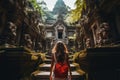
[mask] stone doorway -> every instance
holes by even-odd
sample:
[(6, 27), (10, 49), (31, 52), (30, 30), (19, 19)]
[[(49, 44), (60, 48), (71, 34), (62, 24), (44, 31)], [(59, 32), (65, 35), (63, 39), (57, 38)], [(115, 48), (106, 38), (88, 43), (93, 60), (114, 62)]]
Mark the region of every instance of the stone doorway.
[(63, 39), (63, 30), (58, 30), (58, 39)]

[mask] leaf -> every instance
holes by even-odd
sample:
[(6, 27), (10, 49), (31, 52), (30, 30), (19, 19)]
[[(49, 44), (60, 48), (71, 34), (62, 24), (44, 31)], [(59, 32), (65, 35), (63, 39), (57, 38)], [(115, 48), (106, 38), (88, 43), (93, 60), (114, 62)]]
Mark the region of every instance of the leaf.
[(81, 15), (83, 9), (86, 9), (86, 4), (85, 0), (76, 0), (76, 3), (75, 1), (76, 8), (70, 11), (69, 15), (66, 19), (66, 21), (70, 23), (74, 23), (80, 19)]

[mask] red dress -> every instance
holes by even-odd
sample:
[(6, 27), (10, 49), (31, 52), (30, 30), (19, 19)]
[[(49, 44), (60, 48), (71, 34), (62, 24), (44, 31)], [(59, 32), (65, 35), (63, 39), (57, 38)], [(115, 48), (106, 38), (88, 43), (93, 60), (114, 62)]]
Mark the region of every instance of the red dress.
[(66, 61), (62, 62), (57, 62), (55, 65), (54, 74), (56, 78), (67, 78), (68, 74), (68, 65)]

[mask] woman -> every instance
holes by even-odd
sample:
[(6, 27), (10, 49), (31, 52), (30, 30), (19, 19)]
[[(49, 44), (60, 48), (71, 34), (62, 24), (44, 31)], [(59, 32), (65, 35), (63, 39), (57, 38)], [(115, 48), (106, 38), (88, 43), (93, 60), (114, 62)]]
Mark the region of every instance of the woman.
[[(52, 50), (52, 59), (51, 63), (50, 76), (50, 80), (68, 80), (68, 76), (69, 74), (69, 80), (71, 80), (71, 77), (72, 73), (71, 75), (70, 65), (68, 59), (69, 61), (68, 56), (68, 51), (66, 45), (62, 42), (60, 41), (56, 43)], [(67, 73), (69, 72), (70, 74)], [(54, 79), (53, 77), (54, 74)]]

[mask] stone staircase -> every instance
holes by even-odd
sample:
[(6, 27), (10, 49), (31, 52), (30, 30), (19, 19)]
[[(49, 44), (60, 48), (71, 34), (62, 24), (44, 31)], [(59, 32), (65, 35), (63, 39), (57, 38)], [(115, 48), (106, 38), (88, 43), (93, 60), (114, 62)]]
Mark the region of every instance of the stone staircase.
[[(49, 80), (50, 75), (49, 77), (50, 73), (51, 60), (51, 56), (50, 55), (46, 55), (46, 58), (43, 64), (40, 64), (38, 70), (32, 73), (32, 80)], [(85, 79), (86, 75), (85, 77), (85, 72), (81, 70), (78, 64), (73, 62), (73, 61), (71, 56), (69, 60), (70, 61), (70, 65), (72, 73), (72, 80), (87, 80)]]

